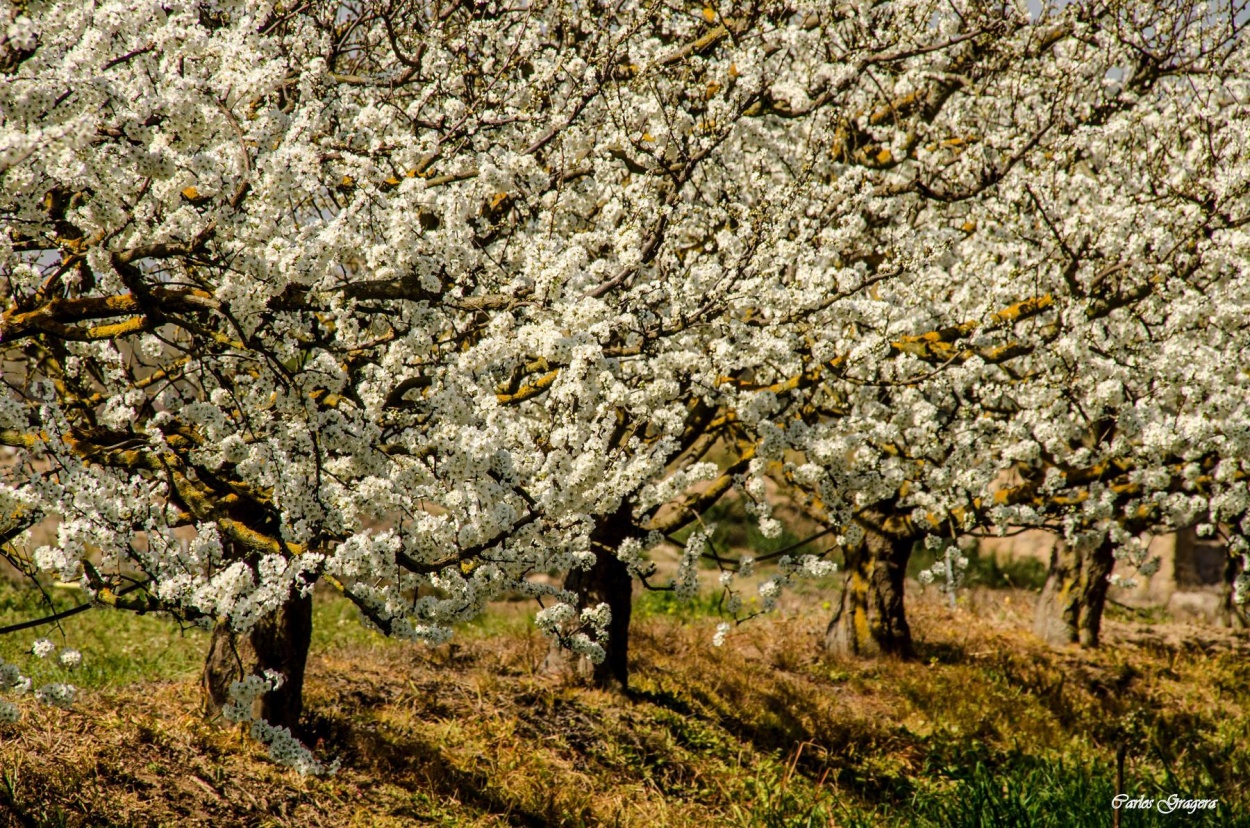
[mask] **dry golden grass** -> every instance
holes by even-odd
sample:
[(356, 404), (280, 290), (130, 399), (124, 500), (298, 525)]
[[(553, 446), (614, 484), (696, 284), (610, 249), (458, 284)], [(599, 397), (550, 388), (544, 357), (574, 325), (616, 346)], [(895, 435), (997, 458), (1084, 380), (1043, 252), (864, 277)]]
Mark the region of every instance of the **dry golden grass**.
[(819, 654), (824, 610), (794, 611), (738, 628), (721, 650), (708, 645), (717, 618), (655, 615), (640, 617), (634, 635), (634, 689), (628, 697), (595, 691), (537, 671), (547, 646), (514, 607), (442, 648), (333, 642), (314, 653), (307, 689), (307, 739), (321, 757), (342, 759), (342, 771), (328, 779), (306, 779), (267, 762), (262, 749), (238, 732), (199, 720), (194, 680), (148, 683), (89, 694), (72, 712), (29, 708), (23, 724), (0, 728), (0, 825), (165, 826), (637, 825), (646, 826), (889, 824), (914, 798), (951, 788), (955, 765), (1025, 756), (1105, 765), (1122, 739), (1130, 744), (1129, 776), (1143, 784), (1162, 778), (1206, 788), (1176, 793), (1219, 797), (1240, 807), (1250, 731), (1250, 648), (1242, 638), (1212, 630), (1108, 623), (1106, 648), (1097, 652), (1053, 651), (1030, 638), (1028, 593), (984, 593), (972, 596), (978, 612), (950, 611), (930, 596), (910, 602), (921, 656), (916, 662), (832, 662)]

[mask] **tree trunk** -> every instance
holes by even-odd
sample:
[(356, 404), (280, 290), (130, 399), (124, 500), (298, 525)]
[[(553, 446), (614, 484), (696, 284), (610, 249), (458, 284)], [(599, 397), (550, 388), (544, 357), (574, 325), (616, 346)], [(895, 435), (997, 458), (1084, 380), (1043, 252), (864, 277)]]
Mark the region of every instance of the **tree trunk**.
[(597, 558), (590, 570), (573, 570), (565, 577), (564, 588), (577, 594), (580, 607), (588, 607), (607, 603), (611, 613), (607, 641), (602, 641), (606, 654), (602, 663), (594, 664), (584, 657), (576, 659), (575, 665), (569, 653), (554, 643), (547, 657), (545, 668), (551, 672), (575, 671), (598, 688), (624, 690), (628, 688), (629, 668), (628, 656), (629, 632), (632, 609), (633, 579), (626, 564), (616, 556), (615, 550), (632, 526), (629, 506), (626, 502), (615, 514), (607, 517), (592, 533), (591, 544)]
[(839, 606), (827, 629), (824, 649), (837, 656), (874, 657), (885, 654), (908, 658), (915, 655), (904, 606), (904, 580), (914, 541), (912, 536), (890, 537), (869, 529), (863, 542), (857, 547), (846, 550), (844, 568), (847, 574)]
[(612, 553), (600, 551), (591, 570), (577, 570), (568, 574), (564, 587), (577, 593), (582, 607), (608, 603), (611, 613), (607, 640), (602, 642), (606, 652), (604, 660), (596, 665), (584, 658), (579, 660), (578, 672), (590, 679), (597, 688), (627, 690), (629, 674), (628, 655), (629, 629), (632, 610), (632, 579), (625, 564)]
[(1098, 647), (1100, 625), (1109, 585), (1108, 579), (1114, 564), (1114, 548), (1109, 539), (1094, 547), (1072, 547), (1061, 538), (1052, 550), (1048, 577), (1035, 610), (1034, 632), (1052, 645), (1078, 644), (1083, 647)]
[(247, 674), (261, 674), (268, 669), (279, 673), (285, 678), (280, 687), (263, 695), (257, 702), (255, 714), (274, 726), (286, 726), (295, 734), (302, 711), (302, 691), (312, 628), (312, 594), (305, 596), (293, 595), (279, 612), (263, 619), (246, 635), (235, 633), (225, 624), (218, 624), (214, 630), (202, 677), (203, 707), (205, 715), (216, 716), (228, 701), (230, 685)]

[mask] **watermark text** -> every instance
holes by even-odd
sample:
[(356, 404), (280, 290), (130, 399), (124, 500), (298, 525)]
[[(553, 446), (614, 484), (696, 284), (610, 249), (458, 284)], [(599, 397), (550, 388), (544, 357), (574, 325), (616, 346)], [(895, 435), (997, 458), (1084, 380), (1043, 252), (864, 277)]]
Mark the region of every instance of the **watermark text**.
[(1119, 794), (1114, 797), (1112, 802), (1114, 809), (1137, 810), (1156, 810), (1161, 813), (1167, 814), (1175, 812), (1193, 813), (1202, 810), (1216, 810), (1218, 806), (1218, 799), (1187, 799), (1174, 794), (1166, 798), (1155, 799), (1142, 797), (1134, 798), (1126, 794)]

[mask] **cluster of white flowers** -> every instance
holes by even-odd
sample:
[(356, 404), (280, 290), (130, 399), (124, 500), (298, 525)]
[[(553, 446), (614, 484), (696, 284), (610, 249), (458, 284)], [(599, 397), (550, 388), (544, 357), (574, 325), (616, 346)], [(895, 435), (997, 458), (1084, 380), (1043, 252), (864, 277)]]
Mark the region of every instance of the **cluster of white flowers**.
[(222, 716), (230, 722), (246, 722), (252, 720), (255, 703), (263, 694), (280, 686), (282, 682), (282, 676), (257, 675), (253, 674), (233, 683), (229, 689), (229, 701), (222, 708)]
[[(31, 678), (24, 675), (17, 665), (0, 659), (0, 693), (7, 692), (20, 696), (31, 693), (36, 701), (42, 704), (70, 709), (80, 691), (72, 683), (54, 682), (35, 688)], [(57, 663), (66, 670), (72, 670), (81, 665), (83, 657), (79, 649), (63, 648), (56, 659)], [(56, 651), (56, 645), (48, 638), (38, 638), (31, 646), (30, 653), (37, 658), (46, 659)], [(20, 720), (20, 708), (6, 699), (0, 699), (0, 722), (14, 722)]]
[(917, 578), (922, 585), (937, 584), (939, 590), (947, 594), (951, 606), (954, 607), (958, 588), (963, 584), (966, 570), (970, 562), (969, 558), (962, 554), (957, 545), (934, 536), (929, 536), (924, 540), (928, 549), (942, 552), (941, 556), (932, 564), (918, 574)]
[(222, 710), (223, 717), (231, 722), (248, 724), (251, 736), (267, 746), (270, 758), (277, 763), (293, 768), (302, 775), (332, 775), (339, 769), (339, 759), (325, 765), (284, 726), (275, 727), (256, 715), (257, 703), (261, 696), (281, 686), (284, 680), (283, 676), (271, 670), (267, 670), (264, 675), (251, 674), (231, 684), (229, 691), (229, 700)]
[[(8, 691), (18, 696), (30, 692), (32, 685), (31, 679), (23, 675), (17, 665), (0, 660), (0, 692)], [(6, 700), (0, 698), (0, 721), (16, 722), (20, 717), (20, 711), (17, 706)]]
[(556, 641), (573, 653), (585, 656), (593, 663), (601, 663), (607, 654), (600, 642), (608, 638), (608, 626), (611, 622), (611, 610), (608, 604), (602, 603), (582, 609), (579, 615), (576, 605), (564, 600), (538, 611), (535, 622), (541, 632)]
[(794, 577), (815, 579), (826, 577), (835, 573), (838, 569), (837, 563), (823, 559), (815, 555), (807, 554), (796, 558), (788, 555), (780, 557), (777, 562), (778, 568), (783, 574)]
[(320, 762), (309, 749), (293, 736), (287, 726), (275, 727), (260, 719), (252, 720), (249, 732), (252, 737), (269, 747), (269, 757), (277, 763), (291, 767), (302, 775), (334, 775), (340, 766), (339, 759), (327, 764)]
[(45, 685), (35, 691), (35, 699), (44, 704), (65, 708), (71, 707), (78, 693), (77, 688), (71, 684), (58, 682)]
[(1250, 557), (1243, 556), (1241, 564), (1241, 572), (1239, 572), (1234, 582), (1233, 599), (1239, 605), (1244, 605), (1250, 602)]
[(715, 529), (714, 524), (694, 530), (687, 539), (678, 563), (678, 569), (670, 585), (679, 599), (689, 599), (695, 596), (699, 590), (698, 565), (710, 543), (710, 538)]

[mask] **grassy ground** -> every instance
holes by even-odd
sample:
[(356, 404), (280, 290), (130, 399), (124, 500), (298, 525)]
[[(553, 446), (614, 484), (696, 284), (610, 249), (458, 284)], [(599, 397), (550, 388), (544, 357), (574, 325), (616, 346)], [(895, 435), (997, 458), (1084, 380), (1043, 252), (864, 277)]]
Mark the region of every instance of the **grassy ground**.
[[(338, 776), (305, 779), (267, 762), (262, 750), (237, 731), (199, 720), (195, 680), (206, 637), (199, 631), (180, 632), (164, 620), (92, 611), (65, 622), (66, 643), (84, 650), (84, 665), (70, 680), (88, 690), (72, 712), (28, 707), (20, 725), (0, 725), (0, 825), (177, 826), (637, 825), (642, 826), (1110, 826), (1116, 745), (1127, 744), (1126, 791), (1134, 795), (1219, 799), (1221, 810), (1191, 815), (1125, 812), (1122, 825), (1250, 826), (1250, 645), (1231, 634), (1174, 625), (1109, 622), (1103, 651), (1052, 651), (1029, 637), (1030, 592), (978, 590), (952, 613), (933, 593), (909, 599), (920, 655), (916, 662), (833, 662), (822, 657), (817, 646), (827, 614), (818, 600), (736, 629), (723, 649), (708, 646), (716, 622), (706, 601), (689, 608), (649, 594), (640, 599), (634, 637), (634, 688), (628, 697), (594, 691), (538, 672), (547, 644), (531, 628), (525, 607), (503, 605), (440, 649), (387, 642), (356, 625), (351, 608), (329, 598), (319, 600), (307, 695), (309, 742), (321, 757), (343, 760)], [(0, 656), (53, 678), (51, 667), (20, 654), (35, 634), (0, 639)], [(0, 592), (0, 625), (30, 614), (29, 595)]]

